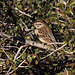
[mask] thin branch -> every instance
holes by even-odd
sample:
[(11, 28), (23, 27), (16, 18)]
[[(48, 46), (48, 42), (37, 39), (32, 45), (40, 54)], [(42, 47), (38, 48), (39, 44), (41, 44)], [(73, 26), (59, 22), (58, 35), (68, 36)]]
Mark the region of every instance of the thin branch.
[(67, 45), (65, 43), (64, 45), (57, 49), (52, 52), (44, 57), (40, 58), (40, 60), (44, 59), (50, 56), (61, 49), (65, 46)]
[(73, 52), (69, 52), (64, 50), (65, 53), (69, 54), (73, 54)]
[(68, 17), (68, 15), (66, 15), (66, 17), (68, 20), (70, 24), (72, 24)]
[(23, 68), (27, 67), (29, 66), (20, 66), (18, 67)]
[(30, 66), (28, 65), (29, 66), (24, 66), (22, 67), (22, 65), (26, 60), (27, 58), (33, 54), (29, 55), (28, 56), (28, 57), (19, 64), (19, 66), (14, 70), (13, 70), (10, 72), (8, 73), (11, 74), (12, 73), (20, 67), (21, 67), (23, 68), (24, 67), (24, 68)]
[(0, 61), (5, 61), (5, 59), (1, 59), (0, 57)]
[[(37, 47), (44, 49), (48, 49), (48, 46), (47, 45), (43, 45), (39, 43), (33, 42), (35, 41), (28, 40), (27, 39), (25, 43), (29, 45), (31, 45)], [(13, 36), (8, 35), (2, 32), (0, 32), (0, 36), (11, 39), (11, 36), (13, 39)], [(17, 40), (17, 39), (16, 38), (16, 40)]]
[[(51, 4), (53, 8), (57, 9), (55, 10), (61, 10), (64, 14), (63, 10), (54, 6), (52, 5), (54, 4)], [(67, 14), (65, 14), (67, 19), (68, 20), (70, 24), (72, 24), (70, 20), (69, 19)], [(67, 4), (63, 1), (63, 2), (65, 5)], [(61, 15), (61, 14), (60, 13), (60, 15)]]
[(15, 48), (20, 49), (16, 46), (3, 46), (3, 48), (7, 47), (6, 48), (8, 47), (11, 48)]
[(0, 36), (9, 38), (14, 37), (9, 35), (8, 35), (2, 32), (0, 32)]
[(74, 17), (74, 14), (71, 10), (70, 12), (72, 16), (73, 15)]
[[(60, 47), (54, 51), (44, 57), (40, 58), (40, 60), (44, 59), (50, 56), (56, 52), (60, 50), (68, 44), (64, 44), (64, 45)], [(69, 41), (69, 43), (73, 41), (73, 39)]]
[(48, 45), (55, 44), (65, 44), (62, 42), (56, 42), (52, 43), (48, 43)]
[[(9, 75), (19, 68), (26, 60), (26, 59), (22, 61), (16, 69), (11, 71), (11, 72), (8, 73)], [(26, 65), (26, 67), (27, 67), (27, 66)]]
[(27, 25), (23, 22), (21, 18), (20, 19), (20, 20), (25, 27), (27, 29), (28, 29)]
[(14, 61), (15, 61), (22, 48), (26, 47), (28, 45), (25, 45), (21, 46), (14, 57)]
[(45, 45), (38, 43), (35, 42), (30, 40), (26, 40), (25, 43), (32, 46), (38, 47), (44, 49), (48, 49), (48, 47), (49, 46)]
[(11, 66), (10, 67), (7, 72), (6, 75), (9, 75), (9, 71), (12, 69)]
[(67, 29), (70, 30), (75, 31), (75, 29), (71, 28), (73, 29)]
[(8, 58), (9, 59), (13, 59), (11, 58), (10, 58), (6, 52), (5, 51), (3, 47), (2, 48), (2, 49), (5, 54)]
[[(23, 22), (21, 18), (20, 19), (20, 20), (25, 27), (25, 31), (31, 31), (33, 29), (28, 29), (27, 25)], [(28, 34), (31, 36), (32, 40), (33, 38), (32, 34)]]
[(63, 0), (61, 0), (63, 1), (59, 3), (63, 3), (66, 7), (67, 3)]
[(69, 2), (69, 0), (67, 0), (67, 5)]
[[(55, 49), (49, 49), (49, 46), (41, 44), (42, 43), (38, 43), (34, 41), (28, 40), (26, 40), (25, 43), (26, 44), (40, 48), (49, 50), (53, 51)], [(54, 42), (56, 43), (51, 43), (47, 45), (56, 44), (65, 44), (61, 42)], [(14, 36), (10, 36), (6, 34), (2, 33), (3, 36), (7, 36), (7, 38), (10, 38)], [(0, 33), (1, 33), (1, 32), (0, 31)]]
[(2, 51), (4, 49), (6, 51), (7, 50), (8, 51), (10, 49), (2, 48), (0, 48)]
[[(34, 41), (28, 40), (26, 40), (25, 43), (32, 46), (38, 47), (44, 49), (49, 49), (49, 46), (41, 44), (42, 43), (38, 43)], [(56, 44), (65, 44), (60, 42), (56, 42), (54, 43), (50, 43), (47, 45)]]
[(1, 59), (0, 57), (0, 63), (1, 61), (0, 66), (6, 66), (5, 61), (5, 59)]
[(15, 25), (15, 24), (6, 23), (2, 21), (0, 21), (1, 25), (2, 23), (4, 27), (5, 26), (10, 25), (8, 26), (12, 25), (10, 26)]
[(28, 48), (27, 46), (20, 56), (19, 56), (15, 59), (19, 59), (22, 55), (27, 49)]
[(24, 12), (20, 10), (16, 7), (14, 9), (20, 13), (27, 16), (31, 18), (32, 16), (28, 14), (27, 14)]
[(67, 75), (69, 75), (68, 72), (67, 68), (65, 68), (66, 74)]
[(35, 31), (33, 30), (31, 31), (30, 29), (30, 32), (25, 35), (29, 35), (33, 33)]

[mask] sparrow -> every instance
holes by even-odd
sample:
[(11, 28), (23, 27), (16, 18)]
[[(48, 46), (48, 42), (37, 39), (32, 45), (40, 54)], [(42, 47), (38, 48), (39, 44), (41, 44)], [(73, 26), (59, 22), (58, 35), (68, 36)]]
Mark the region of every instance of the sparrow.
[[(56, 42), (56, 41), (51, 29), (41, 20), (36, 20), (33, 25), (34, 25), (36, 29), (35, 28), (35, 33), (38, 38), (42, 43), (46, 43), (47, 44)], [(55, 50), (56, 48), (57, 50), (58, 46), (54, 44), (50, 46), (54, 47)]]

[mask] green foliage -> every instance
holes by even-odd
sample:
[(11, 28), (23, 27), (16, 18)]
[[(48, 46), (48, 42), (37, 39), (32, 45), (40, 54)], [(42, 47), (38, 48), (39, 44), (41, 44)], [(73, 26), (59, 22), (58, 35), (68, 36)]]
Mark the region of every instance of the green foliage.
[[(73, 0), (69, 0), (68, 4), (66, 1), (66, 0), (63, 0), (64, 1), (65, 1), (66, 5), (60, 0), (59, 1), (55, 0), (6, 0), (8, 1), (5, 0), (1, 1), (0, 2), (0, 32), (2, 32), (11, 36), (16, 37), (14, 38), (10, 38), (4, 37), (0, 35), (0, 58), (3, 60), (0, 60), (0, 65), (3, 65), (0, 68), (0, 74), (5, 71), (8, 71), (11, 65), (11, 70), (14, 70), (14, 73), (11, 74), (16, 75), (25, 75), (23, 74), (29, 75), (27, 74), (36, 75), (34, 74), (41, 75), (47, 75), (51, 74), (62, 75), (62, 73), (61, 71), (65, 68), (65, 64), (71, 62), (75, 63), (75, 58), (68, 59), (70, 58), (66, 56), (66, 52), (65, 51), (67, 51), (69, 55), (73, 55), (73, 57), (75, 57), (75, 30), (68, 30), (71, 29), (75, 29), (75, 1)], [(63, 48), (66, 50), (64, 51), (58, 51), (57, 56), (55, 56), (51, 55), (51, 56), (45, 59), (41, 60), (39, 59), (43, 57), (44, 57), (49, 54), (50, 54), (50, 52), (46, 50), (41, 49), (33, 46), (27, 45), (26, 47), (22, 48), (15, 60), (14, 62), (14, 58), (20, 48), (20, 47), (25, 45), (25, 41), (26, 39), (31, 40), (38, 42), (40, 42), (35, 35), (34, 31), (33, 33), (32, 31), (31, 35), (29, 34), (31, 31), (25, 31), (26, 26), (29, 28), (27, 29), (35, 30), (35, 28), (33, 24), (37, 19), (41, 19), (52, 31), (58, 43), (59, 42), (63, 42), (68, 44)], [(16, 71), (16, 69), (22, 62), (24, 63), (20, 66), (27, 66), (25, 67), (19, 67)], [(71, 43), (69, 43), (70, 39), (74, 39), (74, 41)], [(28, 14), (33, 17), (26, 16), (28, 15), (22, 14), (24, 13)], [(15, 10), (15, 7), (17, 7), (20, 11)], [(74, 66), (70, 69), (68, 70), (72, 70), (74, 67)], [(8, 55), (11, 59), (9, 61)], [(1, 63), (4, 63), (5, 61), (5, 66)], [(63, 45), (58, 45), (58, 47), (62, 46)], [(51, 45), (49, 48), (52, 49)], [(75, 70), (73, 70), (73, 74), (75, 71)], [(21, 20), (22, 18), (22, 22)], [(32, 37), (30, 36), (32, 35)], [(19, 40), (16, 40), (17, 39)], [(74, 54), (71, 54), (72, 53)]]
[(32, 61), (32, 57), (28, 56), (27, 60), (28, 60), (30, 64)]

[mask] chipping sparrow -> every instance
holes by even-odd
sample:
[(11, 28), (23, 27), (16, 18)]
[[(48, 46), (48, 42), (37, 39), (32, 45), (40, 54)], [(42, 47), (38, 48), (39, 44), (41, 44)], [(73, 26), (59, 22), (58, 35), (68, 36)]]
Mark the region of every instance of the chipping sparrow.
[[(48, 29), (50, 28), (44, 23), (40, 20), (36, 20), (34, 23), (35, 28), (36, 26), (35, 33), (38, 37), (41, 42), (45, 43), (49, 44), (47, 43), (52, 43), (56, 42), (56, 41), (51, 30), (52, 29)], [(54, 47), (55, 50), (57, 48), (57, 44), (56, 46), (55, 44), (50, 46)]]

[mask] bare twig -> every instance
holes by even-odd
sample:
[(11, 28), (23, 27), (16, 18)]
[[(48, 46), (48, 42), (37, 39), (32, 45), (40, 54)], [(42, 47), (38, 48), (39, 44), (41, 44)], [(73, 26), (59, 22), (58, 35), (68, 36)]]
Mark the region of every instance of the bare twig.
[(67, 68), (65, 68), (66, 74), (67, 75), (69, 75), (68, 72)]
[[(13, 70), (7, 74), (10, 75), (11, 74), (20, 67), (21, 67), (21, 66), (26, 60), (27, 59), (23, 60), (15, 70)], [(26, 67), (27, 67), (27, 66), (26, 65)]]
[(25, 35), (29, 35), (34, 32), (34, 31), (35, 30), (31, 31)]
[(5, 59), (1, 59), (0, 57), (0, 61), (5, 61)]
[(67, 5), (69, 2), (69, 0), (67, 0)]
[(10, 69), (11, 71), (11, 65), (6, 74), (7, 75), (9, 75)]
[(22, 55), (27, 49), (28, 48), (27, 46), (20, 56), (15, 59), (19, 59)]
[(25, 45), (21, 46), (14, 57), (14, 61), (15, 61), (22, 48), (26, 47), (28, 45)]
[(72, 24), (70, 20), (69, 19), (68, 15), (66, 15), (66, 17), (68, 20), (70, 24)]
[(40, 58), (40, 60), (44, 59), (50, 56), (61, 49), (65, 46), (67, 45), (65, 43), (64, 45), (57, 49), (52, 52), (44, 57)]
[(6, 66), (5, 61), (0, 61), (0, 67), (3, 66), (3, 67)]
[(61, 3), (65, 5), (67, 5), (67, 3), (63, 0), (59, 3)]
[(23, 66), (23, 67), (22, 66), (22, 65), (26, 60), (27, 58), (31, 56), (33, 54), (29, 55), (28, 55), (26, 59), (22, 61), (18, 66), (17, 68), (16, 66), (16, 69), (11, 71), (10, 73), (9, 71), (9, 75), (11, 74), (20, 67), (21, 67), (24, 68), (27, 67), (29, 67), (29, 65), (27, 66)]
[(9, 35), (8, 35), (2, 32), (0, 32), (0, 36), (8, 38), (14, 37)]
[(56, 42), (52, 43), (48, 43), (48, 45), (55, 44), (65, 44), (62, 42)]
[(38, 43), (35, 42), (30, 40), (26, 40), (25, 43), (32, 46), (38, 47), (44, 49), (48, 49), (48, 47), (49, 46), (45, 45)]
[(18, 67), (23, 68), (27, 67), (29, 66), (20, 66)]
[[(26, 40), (25, 43), (26, 44), (37, 47), (44, 49), (48, 49), (52, 51), (55, 49), (49, 49), (49, 46), (41, 44), (42, 43), (38, 43), (34, 41), (28, 40)], [(53, 42), (55, 43), (50, 43), (47, 45), (56, 44), (65, 44), (61, 42)], [(7, 36), (7, 38), (13, 37), (14, 36), (10, 36), (1, 32), (0, 33), (3, 33), (0, 35), (5, 36)]]
[[(68, 44), (64, 44), (64, 45), (57, 49), (52, 52), (44, 57), (40, 58), (40, 60), (44, 59), (50, 56), (56, 52), (60, 50)], [(69, 43), (73, 41), (73, 39), (69, 41)]]
[[(21, 18), (20, 19), (20, 20), (25, 27), (25, 31), (31, 31), (33, 29), (28, 29), (27, 25), (23, 22)], [(33, 40), (33, 37), (31, 33), (30, 34), (30, 35)]]
[(20, 19), (20, 20), (25, 27), (27, 29), (28, 29), (27, 25), (23, 22), (21, 18)]
[[(27, 39), (25, 43), (29, 45), (31, 45), (37, 47), (44, 49), (48, 49), (48, 46), (47, 45), (43, 45), (39, 43), (33, 42), (35, 41), (28, 40)], [(9, 35), (8, 35), (2, 32), (0, 32), (0, 36), (5, 37), (11, 39), (11, 37), (14, 37)]]
[(17, 48), (18, 50), (18, 47), (16, 46), (3, 46), (4, 49), (5, 47), (8, 48), (6, 47), (11, 48)]
[[(48, 49), (49, 47), (49, 46), (41, 44), (42, 43), (38, 43), (34, 41), (28, 40), (25, 41), (26, 44), (31, 45), (37, 47), (44, 49)], [(55, 43), (50, 43), (47, 45), (56, 44), (63, 44), (65, 43), (57, 42), (53, 42)]]
[(65, 53), (69, 54), (73, 54), (75, 52), (69, 52), (64, 50)]
[(5, 51), (3, 47), (2, 48), (2, 49), (5, 54), (8, 58), (9, 59), (11, 59)]
[(13, 26), (11, 25), (15, 25), (16, 24), (12, 24), (6, 23), (2, 21), (0, 21), (1, 24), (3, 24), (3, 26), (9, 25)]
[(70, 12), (72, 16), (73, 15), (74, 17), (74, 14), (71, 10)]
[[(57, 7), (53, 6), (53, 4), (51, 4), (53, 8), (57, 9), (55, 10), (61, 10), (64, 14), (63, 10)], [(68, 20), (70, 24), (72, 24), (70, 20), (69, 19), (67, 14), (65, 14), (67, 19)], [(62, 3), (65, 4), (66, 7), (66, 2), (62, 0)], [(61, 14), (60, 13), (60, 15), (61, 15)]]
[(75, 29), (71, 28), (72, 29), (67, 29), (70, 30), (75, 31)]
[(28, 14), (27, 14), (24, 12), (20, 10), (16, 7), (14, 9), (20, 13), (27, 16), (31, 18), (32, 16)]

